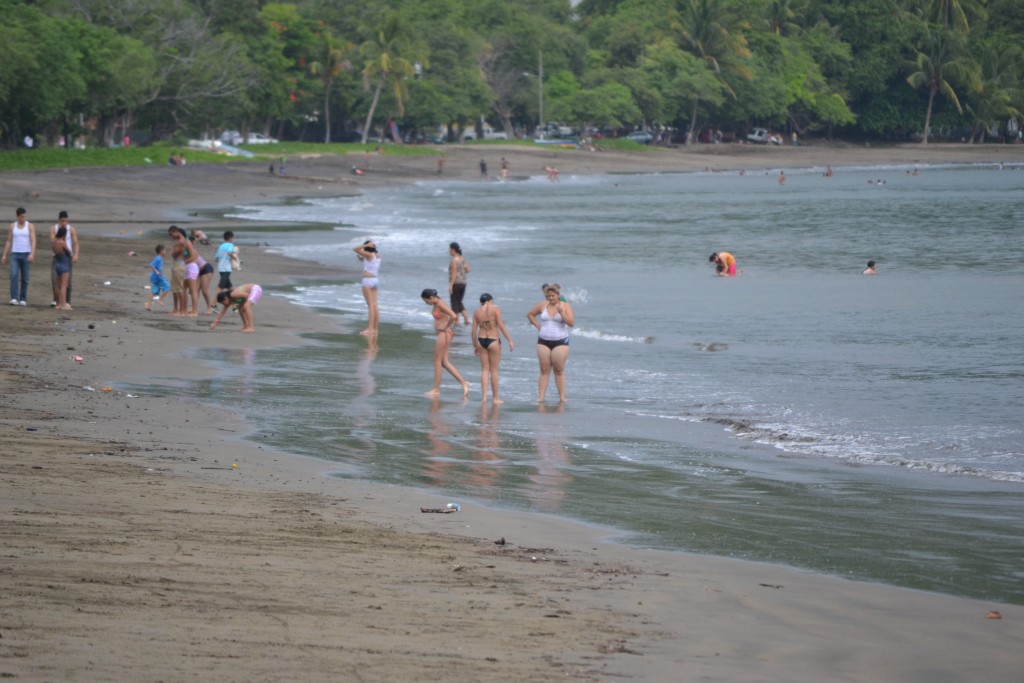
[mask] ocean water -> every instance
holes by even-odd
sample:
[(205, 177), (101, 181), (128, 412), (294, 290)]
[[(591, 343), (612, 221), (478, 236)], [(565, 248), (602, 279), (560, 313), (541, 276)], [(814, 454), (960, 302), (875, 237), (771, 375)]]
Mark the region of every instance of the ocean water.
[[(631, 544), (781, 563), (858, 579), (1024, 604), (1024, 168), (960, 165), (922, 168), (916, 177), (904, 167), (840, 168), (828, 179), (817, 169), (791, 170), (780, 187), (777, 171), (572, 177), (550, 184), (542, 173), (503, 182), (425, 182), (342, 198), (239, 208), (235, 216), (274, 224), (236, 231), (242, 244), (255, 238), (290, 256), (339, 268), (337, 278), (301, 282), (269, 292), (337, 317), (337, 330), (307, 348), (253, 352), (209, 351), (203, 356), (220, 368), (215, 377), (187, 388), (200, 397), (255, 414), (261, 442), (332, 461), (341, 475), (438, 489), (438, 501), (476, 499), (512, 509), (534, 510), (614, 526)], [(418, 297), (423, 288), (446, 289), (447, 244), (458, 240), (472, 268), (466, 301), (471, 311), (484, 290), (500, 305), (518, 347), (503, 352), (501, 407), (482, 406), (468, 327), (457, 332), (450, 357), (474, 386), (468, 402), (447, 375), (438, 401), (422, 396), (432, 383), (430, 310)], [(544, 282), (560, 282), (577, 315), (567, 373), (569, 404), (559, 407), (553, 385), (545, 403), (537, 404), (536, 334), (525, 319)], [(381, 251), (381, 335), (375, 347), (358, 334), (366, 318), (352, 246), (371, 236)], [(707, 256), (718, 249), (733, 252), (743, 272), (736, 278), (717, 278)], [(868, 259), (877, 260), (879, 276), (860, 275)]]

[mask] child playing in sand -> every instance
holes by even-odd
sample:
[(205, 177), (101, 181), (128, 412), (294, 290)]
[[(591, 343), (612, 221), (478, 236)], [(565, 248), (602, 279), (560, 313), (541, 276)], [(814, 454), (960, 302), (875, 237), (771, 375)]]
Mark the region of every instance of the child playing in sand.
[(165, 305), (163, 300), (170, 289), (170, 285), (166, 278), (162, 275), (163, 257), (166, 252), (166, 248), (162, 244), (156, 246), (155, 250), (156, 256), (148, 265), (150, 269), (151, 296), (145, 305), (146, 310), (152, 310), (152, 304), (154, 300), (161, 305)]
[(250, 333), (254, 331), (254, 319), (253, 308), (262, 296), (262, 289), (260, 285), (250, 283), (218, 293), (217, 302), (222, 307), (216, 319), (211, 324), (209, 329), (214, 330), (232, 305), (238, 310), (243, 326), (241, 332)]

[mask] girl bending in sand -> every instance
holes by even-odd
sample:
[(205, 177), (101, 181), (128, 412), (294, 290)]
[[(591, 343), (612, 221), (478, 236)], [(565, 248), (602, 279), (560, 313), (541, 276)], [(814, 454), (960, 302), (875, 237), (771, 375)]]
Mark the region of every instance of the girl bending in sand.
[(234, 306), (238, 310), (243, 326), (240, 331), (246, 333), (254, 332), (254, 306), (260, 299), (262, 295), (261, 285), (249, 283), (218, 293), (217, 301), (221, 308), (216, 319), (210, 324), (211, 331), (216, 327), (227, 313), (230, 307)]
[(465, 396), (469, 395), (470, 387), (449, 359), (449, 348), (453, 333), (452, 327), (458, 320), (458, 316), (440, 298), (436, 290), (432, 289), (425, 289), (421, 294), (423, 301), (432, 307), (432, 313), (436, 338), (435, 342), (433, 360), (434, 368), (434, 382), (433, 389), (425, 394), (429, 396), (439, 396), (442, 368), (448, 371), (461, 385)]

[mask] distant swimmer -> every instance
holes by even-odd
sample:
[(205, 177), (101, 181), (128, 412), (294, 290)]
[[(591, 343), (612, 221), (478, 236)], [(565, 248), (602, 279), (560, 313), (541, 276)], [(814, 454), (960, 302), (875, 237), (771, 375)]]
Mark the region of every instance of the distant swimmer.
[(877, 273), (876, 266), (876, 262), (873, 260), (869, 260), (867, 263), (867, 267), (862, 272), (863, 275), (876, 275)]
[(735, 258), (730, 252), (716, 252), (709, 256), (709, 262), (716, 264), (716, 270), (718, 275), (725, 277), (733, 277), (737, 275), (737, 263)]
[(834, 171), (830, 165), (828, 165), (825, 172), (822, 174), (826, 177), (831, 177), (834, 175)]
[(780, 186), (784, 186), (786, 182), (786, 178), (784, 172), (785, 171), (780, 171), (778, 182)]

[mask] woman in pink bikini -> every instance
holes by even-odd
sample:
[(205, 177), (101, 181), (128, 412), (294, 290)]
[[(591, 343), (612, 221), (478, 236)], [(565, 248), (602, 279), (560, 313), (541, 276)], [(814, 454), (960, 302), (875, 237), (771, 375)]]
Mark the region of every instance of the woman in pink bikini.
[(243, 326), (240, 331), (246, 333), (254, 332), (254, 306), (260, 299), (263, 291), (260, 285), (249, 283), (218, 293), (217, 301), (221, 308), (216, 319), (210, 325), (211, 330), (215, 329), (231, 307), (237, 307)]
[(463, 389), (464, 397), (469, 395), (470, 386), (451, 362), (448, 355), (450, 343), (453, 336), (452, 326), (457, 323), (458, 317), (452, 310), (438, 295), (437, 291), (433, 289), (425, 289), (421, 294), (423, 301), (432, 307), (432, 313), (436, 338), (435, 342), (433, 359), (434, 367), (434, 385), (432, 391), (426, 392), (427, 396), (439, 396), (442, 368), (446, 370), (459, 382)]

